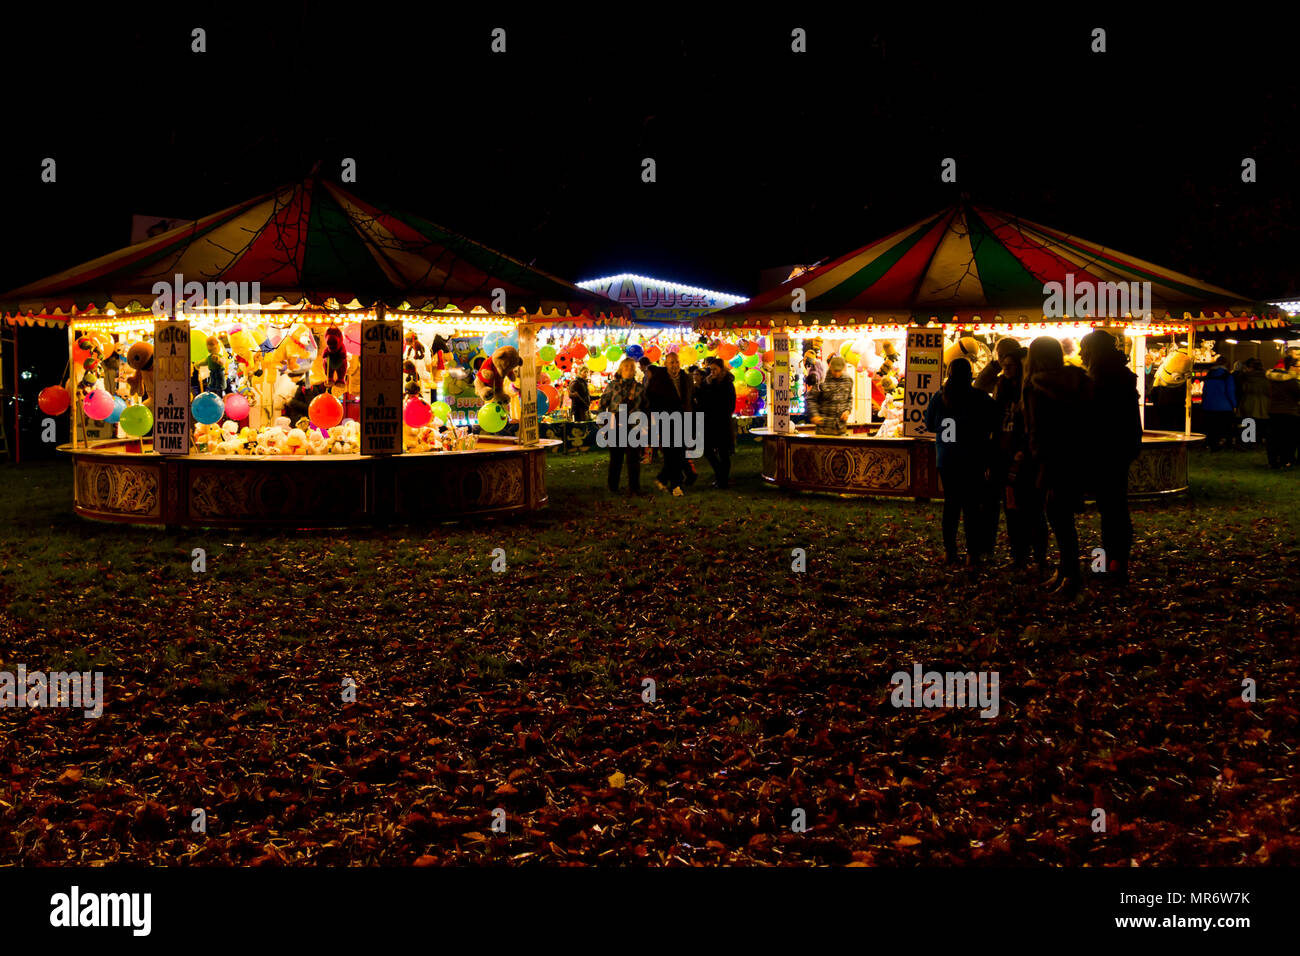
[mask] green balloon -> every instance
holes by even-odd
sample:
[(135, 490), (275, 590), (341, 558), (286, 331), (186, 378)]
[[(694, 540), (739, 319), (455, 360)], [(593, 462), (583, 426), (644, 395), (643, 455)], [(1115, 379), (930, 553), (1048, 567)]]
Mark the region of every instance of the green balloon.
[(500, 403), (492, 402), (486, 404), (479, 410), (477, 418), (479, 426), (486, 432), (493, 433), (500, 432), (507, 422), (508, 413)]
[(619, 360), (623, 353), (622, 348), (617, 345), (610, 345), (605, 352), (606, 359), (611, 363)]
[(152, 415), (148, 408), (142, 405), (131, 405), (122, 412), (119, 423), (126, 434), (133, 437), (141, 437), (145, 435), (151, 430), (153, 423)]
[(748, 368), (756, 367), (761, 362), (761, 354), (756, 352), (752, 355), (744, 356), (742, 360), (742, 366)]
[(190, 333), (190, 354), (192, 362), (197, 363), (206, 361), (209, 356), (206, 341), (209, 333), (192, 325)]
[(542, 362), (548, 365), (553, 361), (556, 355), (556, 349), (552, 346), (548, 345), (542, 347), (539, 354)]
[(553, 364), (544, 365), (543, 371), (553, 380), (558, 379), (562, 374), (559, 368)]
[(752, 368), (745, 373), (744, 378), (745, 383), (750, 386), (755, 387), (762, 383), (762, 371), (756, 368)]
[(742, 367), (737, 367), (732, 369), (731, 369), (733, 377), (736, 383), (743, 385), (745, 373)]
[(451, 422), (451, 408), (449, 404), (443, 401), (438, 401), (432, 404), (432, 410), (434, 417), (438, 418), (447, 423)]

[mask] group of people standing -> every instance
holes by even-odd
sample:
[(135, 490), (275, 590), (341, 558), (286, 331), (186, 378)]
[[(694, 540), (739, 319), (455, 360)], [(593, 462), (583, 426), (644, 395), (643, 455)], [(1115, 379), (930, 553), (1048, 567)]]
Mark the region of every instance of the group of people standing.
[(1213, 452), (1234, 446), (1234, 436), (1240, 423), (1253, 422), (1253, 441), (1265, 443), (1270, 468), (1287, 470), (1295, 465), (1300, 447), (1300, 349), (1288, 349), (1277, 366), (1266, 372), (1258, 358), (1249, 358), (1230, 374), (1222, 358), (1207, 373), (1201, 394), (1208, 448)]
[[(722, 358), (706, 357), (704, 366), (682, 369), (677, 353), (667, 353), (662, 367), (642, 358), (642, 368), (632, 358), (624, 358), (601, 394), (599, 411), (620, 414), (620, 407), (625, 406), (627, 416), (635, 412), (680, 414), (685, 428), (685, 416), (703, 415), (703, 453), (714, 473), (713, 487), (726, 490), (730, 482), (730, 462), (735, 446), (733, 415), (736, 407), (736, 395), (733, 377)], [(656, 476), (657, 488), (682, 497), (685, 487), (694, 484), (698, 477), (693, 464), (687, 458), (685, 444), (674, 442), (658, 448), (663, 466)], [(641, 494), (640, 471), (642, 463), (642, 448), (611, 445), (609, 449), (608, 489), (615, 494), (618, 490), (625, 461), (631, 494)], [(684, 430), (672, 429), (671, 435), (684, 437)]]
[(1136, 378), (1112, 334), (1096, 329), (1081, 341), (1082, 368), (1067, 363), (1059, 340), (1046, 336), (1037, 337), (1026, 350), (1013, 339), (1002, 339), (996, 346), (996, 359), (975, 379), (970, 361), (959, 357), (950, 364), (947, 380), (926, 411), (926, 426), (937, 442), (937, 462), (945, 496), (942, 525), (947, 562), (962, 563), (957, 544), (959, 523), (965, 526), (966, 563), (979, 566), (994, 554), (1001, 513), (1005, 513), (1013, 569), (1028, 569), (1031, 560), (1046, 574), (1049, 527), (1056, 541), (1059, 560), (1047, 588), (1064, 597), (1074, 598), (1082, 584), (1076, 516), (1082, 509), (1086, 490), (1093, 492), (1100, 512), (1108, 583), (1126, 586), (1133, 531), (1127, 503), (1127, 471), (1140, 452), (1142, 431)]

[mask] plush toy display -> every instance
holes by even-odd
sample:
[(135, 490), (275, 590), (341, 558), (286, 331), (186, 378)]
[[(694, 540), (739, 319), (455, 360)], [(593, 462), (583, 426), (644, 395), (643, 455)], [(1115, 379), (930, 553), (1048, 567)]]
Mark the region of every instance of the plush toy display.
[(425, 349), (418, 336), (414, 331), (409, 331), (404, 337), (404, 358), (411, 359), (419, 361), (425, 358)]
[(508, 398), (505, 388), (506, 381), (515, 381), (522, 362), (517, 349), (511, 346), (501, 346), (494, 351), (490, 360), (482, 363), (475, 377), (474, 386), (476, 395), (485, 402), (507, 403)]
[(335, 326), (330, 326), (325, 333), (325, 343), (323, 351), (324, 365), (324, 379), (329, 386), (346, 386), (347, 378), (348, 357), (345, 347), (342, 330)]
[(206, 345), (208, 356), (206, 363), (208, 373), (208, 377), (204, 390), (215, 394), (222, 395), (226, 392), (226, 366), (224, 349), (216, 336), (210, 335), (206, 339)]
[(1156, 376), (1156, 385), (1164, 387), (1175, 386), (1185, 383), (1192, 368), (1192, 358), (1184, 351), (1176, 351), (1168, 354), (1158, 369)]

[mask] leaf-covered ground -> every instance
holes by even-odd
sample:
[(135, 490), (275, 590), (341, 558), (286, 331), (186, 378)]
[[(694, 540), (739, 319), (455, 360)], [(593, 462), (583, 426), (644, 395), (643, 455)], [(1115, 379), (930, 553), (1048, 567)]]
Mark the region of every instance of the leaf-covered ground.
[[(1297, 475), (1268, 473), (1259, 454), (1193, 455), (1193, 495), (1138, 507), (1134, 586), (1125, 600), (1093, 587), (1071, 606), (1051, 602), (1034, 579), (996, 571), (950, 576), (938, 564), (938, 504), (782, 494), (761, 484), (753, 447), (738, 456), (734, 491), (694, 490), (682, 499), (609, 497), (602, 489), (603, 458), (592, 454), (549, 459), (550, 509), (527, 520), (353, 533), (160, 532), (97, 526), (73, 518), (68, 462), (0, 469), (0, 670), (104, 669), (108, 704), (99, 720), (60, 710), (0, 710), (0, 861), (29, 863), (492, 864), (1299, 864)], [(926, 670), (999, 671), (1000, 715), (987, 720), (971, 709), (897, 709), (890, 704), (890, 676), (919, 662)], [(1099, 545), (1096, 513), (1081, 518), (1084, 548)], [(207, 549), (207, 573), (191, 571), (191, 549)], [(807, 549), (807, 573), (790, 571), (794, 547)], [(207, 812), (207, 835), (191, 832), (194, 808)], [(506, 549), (508, 572), (491, 571), (493, 548)], [(357, 682), (356, 703), (341, 701), (344, 678)], [(493, 833), (493, 808), (505, 809), (506, 833)], [(1255, 681), (1257, 701), (1242, 701), (1243, 678)], [(1106, 810), (1106, 832), (1093, 832), (1094, 808)], [(796, 808), (805, 811), (807, 832), (792, 831)], [(644, 679), (655, 680), (656, 701), (643, 701)]]

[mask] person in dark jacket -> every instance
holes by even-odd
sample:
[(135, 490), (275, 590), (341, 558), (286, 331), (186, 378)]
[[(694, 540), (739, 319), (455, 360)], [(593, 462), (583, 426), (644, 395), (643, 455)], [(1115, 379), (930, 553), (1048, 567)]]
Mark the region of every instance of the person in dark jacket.
[(995, 443), (990, 470), (990, 508), (986, 520), (989, 533), (989, 553), (993, 553), (996, 543), (999, 511), (1005, 509), (1012, 569), (1026, 569), (1032, 556), (1041, 571), (1046, 565), (1047, 527), (1041, 494), (1036, 487), (1036, 473), (1029, 459), (1028, 445), (1020, 399), (1023, 386), (1023, 364), (1028, 351), (1012, 339), (1005, 339), (998, 343), (998, 365), (1001, 371), (992, 385), (995, 409)]
[(1065, 364), (1061, 343), (1051, 336), (1040, 336), (1031, 343), (1026, 362), (1022, 399), (1031, 460), (1037, 471), (1037, 483), (1044, 496), (1046, 515), (1059, 551), (1058, 570), (1047, 586), (1070, 600), (1077, 594), (1081, 583), (1078, 534), (1074, 519), (1083, 502), (1084, 446), (1087, 435), (1087, 409), (1091, 396), (1091, 382), (1081, 368)]
[(733, 420), (736, 404), (736, 398), (733, 378), (722, 359), (715, 356), (706, 359), (708, 376), (698, 395), (697, 410), (704, 414), (704, 454), (713, 469), (715, 477), (713, 487), (723, 489), (729, 488), (730, 458), (734, 449)]
[(693, 387), (690, 377), (681, 369), (679, 355), (670, 352), (664, 358), (664, 366), (651, 366), (647, 374), (646, 396), (650, 413), (669, 413), (681, 421), (683, 431), (678, 433), (675, 428), (660, 431), (661, 440), (667, 435), (671, 443), (661, 446), (663, 465), (655, 482), (660, 490), (671, 491), (674, 496), (682, 496), (686, 473), (686, 448), (682, 442), (671, 442), (675, 437), (685, 438), (685, 416), (693, 414)]
[(1271, 384), (1267, 378), (1260, 360), (1253, 357), (1246, 360), (1239, 382), (1238, 395), (1238, 410), (1246, 430), (1242, 437), (1254, 443), (1267, 442)]
[(305, 372), (295, 370), (288, 373), (289, 377), (296, 382), (296, 387), (290, 398), (283, 405), (283, 415), (289, 418), (294, 428), (301, 419), (309, 417), (309, 406), (316, 393), (308, 386)]
[(1087, 455), (1092, 466), (1090, 476), (1101, 521), (1102, 545), (1106, 562), (1106, 581), (1122, 587), (1128, 583), (1128, 570), (1133, 537), (1133, 529), (1128, 504), (1128, 476), (1131, 464), (1141, 452), (1142, 431), (1136, 375), (1129, 369), (1114, 337), (1104, 330), (1098, 329), (1085, 336), (1081, 344), (1081, 356), (1092, 384)]
[[(619, 365), (616, 375), (606, 385), (601, 395), (600, 410), (616, 417), (621, 417), (620, 406), (626, 406), (626, 415), (630, 418), (634, 412), (645, 412), (645, 401), (643, 385), (636, 380), (636, 361), (625, 357)], [(609, 445), (610, 456), (607, 483), (611, 493), (618, 493), (623, 463), (626, 458), (628, 471), (630, 494), (637, 495), (641, 494), (640, 481), (641, 447), (626, 447), (613, 440)], [(616, 423), (611, 419), (609, 423), (612, 427)]]
[(942, 532), (947, 564), (960, 563), (957, 547), (958, 520), (964, 520), (967, 563), (973, 566), (982, 563), (989, 536), (985, 528), (985, 482), (992, 455), (995, 408), (993, 398), (972, 385), (973, 371), (969, 361), (959, 357), (950, 364), (947, 380), (926, 409), (926, 428), (936, 438), (936, 456), (944, 494)]
[(587, 421), (590, 416), (590, 406), (591, 402), (588, 379), (589, 371), (585, 364), (580, 366), (575, 377), (569, 385), (568, 393), (570, 398), (573, 421)]
[(1207, 372), (1202, 393), (1202, 409), (1204, 414), (1208, 449), (1214, 453), (1226, 443), (1231, 447), (1235, 410), (1237, 406), (1237, 396), (1234, 381), (1224, 363), (1222, 358)]
[(1268, 370), (1266, 377), (1270, 383), (1269, 428), (1268, 458), (1270, 468), (1291, 469), (1295, 463), (1300, 442), (1300, 357), (1288, 351), (1283, 360), (1284, 370)]
[(828, 362), (826, 375), (809, 397), (809, 411), (818, 435), (843, 435), (847, 433), (847, 422), (852, 405), (853, 381), (845, 374), (846, 362), (842, 356), (833, 355)]

